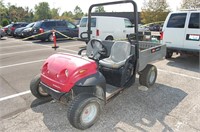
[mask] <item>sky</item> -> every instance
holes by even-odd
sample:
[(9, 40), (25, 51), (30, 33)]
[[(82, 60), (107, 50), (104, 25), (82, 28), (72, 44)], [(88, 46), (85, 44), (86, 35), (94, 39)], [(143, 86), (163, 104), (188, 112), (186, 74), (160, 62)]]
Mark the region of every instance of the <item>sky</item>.
[[(85, 13), (89, 12), (88, 11), (89, 6), (92, 4), (100, 3), (104, 2), (117, 1), (115, 0), (3, 0), (4, 4), (6, 4), (9, 2), (12, 4), (19, 6), (25, 7), (29, 7), (30, 9), (34, 9), (34, 6), (39, 3), (42, 2), (48, 2), (50, 6), (50, 8), (58, 8), (60, 9), (59, 12), (61, 14), (65, 11), (72, 11), (73, 13), (74, 8), (78, 5), (82, 10)], [(105, 10), (108, 11), (132, 11), (132, 6), (129, 4), (123, 4), (125, 5), (109, 6), (105, 7)], [(170, 5), (170, 9), (173, 11), (175, 11), (179, 8), (181, 1), (182, 0), (167, 0), (168, 4)], [(135, 0), (136, 4), (137, 3), (138, 9), (140, 12), (142, 5), (143, 7), (143, 1), (145, 0)]]

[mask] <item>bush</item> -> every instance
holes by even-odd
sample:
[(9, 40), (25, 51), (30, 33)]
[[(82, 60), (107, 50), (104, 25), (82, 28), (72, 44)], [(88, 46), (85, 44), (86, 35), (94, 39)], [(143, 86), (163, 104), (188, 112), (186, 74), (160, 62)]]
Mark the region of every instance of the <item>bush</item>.
[(3, 19), (1, 24), (3, 27), (9, 24), (9, 21), (7, 19)]

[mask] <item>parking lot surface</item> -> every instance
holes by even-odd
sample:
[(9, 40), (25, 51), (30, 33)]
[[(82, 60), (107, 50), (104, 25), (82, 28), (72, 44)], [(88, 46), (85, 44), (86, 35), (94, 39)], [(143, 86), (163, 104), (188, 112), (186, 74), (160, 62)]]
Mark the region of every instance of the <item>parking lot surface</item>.
[[(147, 90), (141, 90), (137, 79), (135, 84), (128, 89), (124, 90), (120, 95), (113, 99), (107, 104), (98, 121), (96, 124), (86, 131), (115, 131), (119, 132), (140, 131), (144, 132), (149, 131), (179, 131), (183, 132), (194, 131), (200, 131), (200, 82), (200, 76), (199, 57), (183, 55), (184, 56), (174, 55), (172, 59), (154, 62), (158, 69), (158, 77), (155, 85)], [(19, 131), (53, 131), (60, 132), (65, 131), (70, 132), (79, 131), (70, 125), (67, 119), (67, 105), (64, 105), (56, 101), (48, 99), (44, 101), (41, 101), (37, 99), (30, 93), (29, 86), (31, 79), (40, 72), (40, 68), (47, 57), (58, 52), (64, 52), (76, 54), (80, 48), (85, 46), (85, 43), (77, 41), (66, 40), (58, 41), (59, 48), (55, 51), (51, 48), (53, 44), (49, 42), (42, 42), (34, 40), (23, 41), (19, 39), (9, 38), (5, 38), (4, 40), (0, 40), (0, 105), (0, 125), (0, 131), (4, 132)]]

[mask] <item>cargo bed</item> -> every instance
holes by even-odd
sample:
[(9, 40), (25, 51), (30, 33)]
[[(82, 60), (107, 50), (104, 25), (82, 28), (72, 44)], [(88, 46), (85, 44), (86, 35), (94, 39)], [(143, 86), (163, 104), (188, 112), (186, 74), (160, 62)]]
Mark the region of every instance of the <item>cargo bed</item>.
[(148, 63), (152, 63), (152, 62), (160, 60), (164, 58), (166, 54), (166, 45), (162, 45), (158, 43), (154, 43), (145, 41), (139, 41), (139, 60), (138, 65), (139, 63), (138, 72), (143, 70), (146, 66)]

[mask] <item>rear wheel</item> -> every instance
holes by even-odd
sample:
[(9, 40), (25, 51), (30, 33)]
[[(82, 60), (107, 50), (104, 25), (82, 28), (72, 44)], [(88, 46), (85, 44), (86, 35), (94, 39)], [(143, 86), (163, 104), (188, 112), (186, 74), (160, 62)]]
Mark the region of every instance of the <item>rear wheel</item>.
[(165, 58), (168, 59), (172, 57), (173, 53), (174, 52), (168, 51), (167, 52)]
[(40, 74), (39, 74), (35, 76), (32, 80), (30, 84), (30, 89), (32, 94), (37, 98), (41, 99), (45, 98), (49, 96), (48, 93), (45, 92), (40, 85)]
[(98, 119), (102, 109), (103, 104), (101, 100), (94, 96), (89, 94), (80, 94), (73, 100), (71, 102), (68, 109), (68, 119), (71, 125), (78, 129), (79, 129), (83, 130), (88, 128), (95, 124), (95, 123)]
[(110, 40), (110, 41), (114, 40), (112, 36), (108, 36), (108, 38), (107, 36), (105, 40)]
[(139, 80), (140, 84), (147, 87), (152, 87), (150, 86), (154, 85), (155, 82), (157, 77), (157, 69), (154, 65), (148, 64), (143, 71), (141, 71), (139, 78)]

